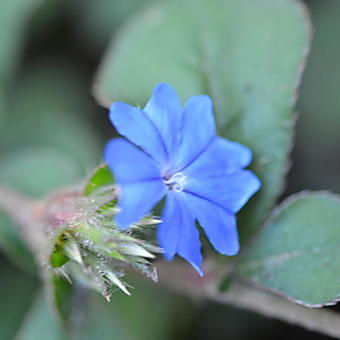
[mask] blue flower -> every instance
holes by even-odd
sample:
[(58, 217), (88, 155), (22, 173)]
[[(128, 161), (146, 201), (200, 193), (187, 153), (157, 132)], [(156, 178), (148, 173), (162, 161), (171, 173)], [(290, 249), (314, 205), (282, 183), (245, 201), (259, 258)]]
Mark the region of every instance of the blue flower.
[(221, 254), (234, 255), (240, 250), (235, 215), (261, 186), (258, 179), (251, 171), (243, 169), (251, 162), (251, 151), (243, 145), (216, 136), (216, 131), (212, 100), (206, 95), (193, 96), (186, 102), (183, 108), (173, 88), (164, 82), (155, 87), (151, 98), (143, 110), (120, 102), (114, 103), (110, 110), (110, 120), (119, 133), (130, 141), (120, 138), (114, 139), (107, 144), (104, 156), (120, 187), (119, 212), (116, 217), (116, 222), (121, 229), (126, 229), (145, 215), (166, 195), (166, 200), (157, 234), (159, 244), (164, 249), (166, 259), (172, 259), (176, 253), (186, 260), (202, 275), (201, 265), (202, 259), (199, 232), (195, 225), (197, 220), (215, 249)]

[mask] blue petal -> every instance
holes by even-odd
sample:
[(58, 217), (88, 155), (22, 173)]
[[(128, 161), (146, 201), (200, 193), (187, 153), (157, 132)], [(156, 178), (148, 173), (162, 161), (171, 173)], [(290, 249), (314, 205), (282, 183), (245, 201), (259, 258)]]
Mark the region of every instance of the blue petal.
[(174, 89), (169, 85), (165, 83), (159, 83), (154, 89), (151, 97), (144, 110), (146, 114), (157, 128), (165, 143), (168, 153), (171, 154), (178, 141), (181, 121), (181, 103)]
[(239, 250), (238, 232), (236, 226), (236, 220), (234, 215), (207, 200), (199, 198), (193, 195), (186, 194), (186, 199), (187, 205), (202, 227), (211, 243), (218, 252), (225, 255), (236, 255)]
[(194, 161), (208, 146), (216, 135), (215, 121), (213, 113), (213, 105), (210, 97), (203, 95), (198, 95), (190, 98), (185, 105), (183, 109), (181, 136), (181, 141), (177, 153), (173, 158), (175, 163), (172, 166), (172, 170), (178, 171)]
[(120, 186), (119, 207), (121, 211), (117, 214), (116, 219), (118, 226), (123, 229), (127, 228), (132, 224), (136, 222), (150, 211), (155, 204), (164, 196), (166, 188), (162, 179), (159, 168), (155, 162), (147, 155), (125, 140), (118, 138), (109, 142), (105, 149), (104, 157), (106, 162), (115, 176), (117, 181)]
[(197, 160), (189, 165), (185, 171), (190, 176), (200, 172), (203, 163), (205, 169), (213, 170), (215, 175), (224, 174), (230, 174), (247, 166), (248, 166), (252, 158), (252, 154), (249, 148), (238, 143), (219, 137), (215, 137), (214, 141), (209, 146), (200, 156)]
[(116, 138), (107, 143), (104, 153), (104, 159), (115, 176), (116, 180), (120, 184), (143, 181), (162, 179), (161, 173), (158, 165), (154, 161), (154, 160), (130, 143), (121, 138)]
[(149, 181), (123, 185), (120, 189), (119, 202), (118, 207), (120, 208), (120, 212), (116, 216), (116, 222), (121, 229), (127, 229), (132, 224), (138, 221), (150, 211), (153, 207), (165, 194), (165, 186), (161, 180)]
[(157, 235), (159, 244), (165, 251), (164, 257), (170, 260), (176, 253), (189, 262), (200, 275), (203, 276), (201, 268), (202, 257), (201, 252), (201, 246), (199, 238), (199, 233), (195, 225), (195, 219), (185, 205), (181, 196), (183, 194), (168, 192), (167, 198), (162, 217), (161, 216), (162, 222), (158, 227), (158, 231)]
[(119, 102), (112, 104), (110, 111), (110, 120), (119, 133), (141, 148), (163, 166), (168, 163), (168, 156), (165, 144), (157, 128), (146, 114), (141, 110), (135, 107)]
[(199, 197), (206, 199), (216, 204), (232, 213), (238, 212), (245, 204), (253, 194), (259, 190), (260, 186), (260, 181), (250, 170), (240, 170), (231, 174), (221, 174), (218, 169), (218, 167), (205, 166), (205, 164), (201, 162), (201, 166), (196, 168), (195, 173), (187, 174), (189, 173), (183, 172), (189, 177), (184, 191), (194, 194)]

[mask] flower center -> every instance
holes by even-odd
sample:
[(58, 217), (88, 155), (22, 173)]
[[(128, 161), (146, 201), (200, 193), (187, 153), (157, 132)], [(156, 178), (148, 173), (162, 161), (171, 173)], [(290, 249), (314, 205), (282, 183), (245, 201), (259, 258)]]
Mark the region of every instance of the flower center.
[(172, 190), (176, 192), (182, 192), (186, 183), (187, 183), (187, 178), (183, 173), (179, 172), (177, 173), (176, 173), (170, 177), (164, 177), (164, 184), (170, 189), (168, 190)]

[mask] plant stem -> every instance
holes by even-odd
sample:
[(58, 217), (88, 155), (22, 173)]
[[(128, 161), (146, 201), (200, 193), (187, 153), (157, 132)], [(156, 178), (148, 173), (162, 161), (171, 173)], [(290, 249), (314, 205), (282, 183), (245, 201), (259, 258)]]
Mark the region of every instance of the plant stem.
[(38, 206), (37, 201), (31, 198), (27, 197), (16, 191), (0, 184), (0, 212), (2, 211), (4, 213), (11, 219), (18, 228), (19, 232), (24, 239), (32, 250), (34, 253), (40, 246), (41, 236), (41, 232), (35, 223), (34, 213)]
[(266, 316), (275, 318), (339, 339), (340, 337), (340, 314), (326, 309), (316, 308), (308, 308), (290, 301), (280, 296), (256, 287), (239, 280), (234, 280), (227, 291), (223, 293), (218, 290), (218, 285), (221, 279), (212, 273), (206, 273), (206, 277), (198, 278), (196, 274), (185, 269), (181, 265), (175, 264), (160, 263), (157, 267), (159, 273), (160, 281), (171, 288), (191, 296), (196, 299), (206, 298), (224, 304), (228, 304), (262, 314)]

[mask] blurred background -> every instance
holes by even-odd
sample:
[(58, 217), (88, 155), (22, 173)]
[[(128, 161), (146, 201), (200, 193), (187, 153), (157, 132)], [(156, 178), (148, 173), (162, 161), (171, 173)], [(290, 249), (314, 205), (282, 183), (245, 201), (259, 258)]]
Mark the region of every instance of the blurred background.
[[(153, 0), (46, 0), (29, 16), (24, 9), (18, 11), (20, 0), (7, 1), (0, 0), (0, 182), (5, 183), (27, 194), (38, 197), (54, 189), (79, 181), (100, 161), (103, 144), (113, 135), (105, 110), (96, 104), (91, 92), (94, 74), (109, 42), (122, 24), (137, 11), (151, 4)], [(327, 339), (327, 337), (244, 311), (210, 302), (193, 302), (186, 298), (142, 282), (131, 298), (126, 298), (119, 293), (113, 296), (112, 303), (108, 304), (100, 297), (95, 297), (81, 339), (196, 339), (222, 340), (231, 339)], [(306, 188), (316, 190), (327, 189), (340, 194), (340, 132), (340, 19), (340, 2), (336, 0), (313, 0), (305, 2), (310, 10), (315, 32), (311, 52), (304, 75), (297, 107), (298, 120), (295, 145), (292, 155), (292, 164), (283, 198), (289, 194)], [(41, 338), (46, 340), (63, 338), (56, 326), (52, 326), (39, 287), (39, 281), (29, 268), (33, 267), (29, 253), (13, 263), (10, 255), (25, 251), (24, 246), (16, 242), (7, 227), (11, 222), (0, 213), (0, 233), (6, 253), (0, 254), (0, 340), (15, 339), (23, 340)]]

